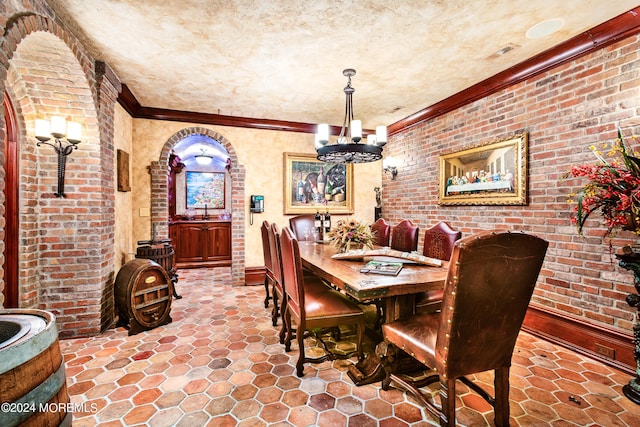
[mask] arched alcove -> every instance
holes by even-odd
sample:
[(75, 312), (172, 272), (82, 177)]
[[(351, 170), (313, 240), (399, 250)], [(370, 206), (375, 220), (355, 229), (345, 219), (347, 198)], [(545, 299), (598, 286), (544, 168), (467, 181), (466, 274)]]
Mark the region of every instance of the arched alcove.
[(233, 285), (245, 285), (245, 202), (244, 198), (245, 172), (244, 166), (239, 164), (235, 150), (231, 143), (223, 136), (209, 129), (198, 127), (191, 127), (180, 130), (170, 137), (164, 144), (158, 161), (153, 161), (150, 168), (151, 178), (151, 226), (159, 238), (168, 238), (169, 207), (168, 196), (169, 156), (174, 146), (184, 139), (192, 135), (202, 135), (210, 137), (222, 145), (229, 155), (230, 163), (229, 171), (231, 178), (231, 205), (232, 257), (231, 272)]

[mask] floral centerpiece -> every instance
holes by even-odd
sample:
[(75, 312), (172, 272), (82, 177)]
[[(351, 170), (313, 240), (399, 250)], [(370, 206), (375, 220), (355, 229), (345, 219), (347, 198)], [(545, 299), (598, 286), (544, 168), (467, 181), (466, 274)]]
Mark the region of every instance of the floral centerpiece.
[[(608, 237), (613, 237), (618, 229), (631, 230), (640, 235), (640, 162), (637, 152), (631, 151), (624, 139), (622, 132), (618, 129), (618, 138), (610, 143), (602, 143), (600, 147), (593, 145), (589, 147), (599, 161), (595, 164), (574, 165), (569, 172), (569, 176), (586, 178), (587, 182), (580, 191), (569, 196), (569, 202), (575, 204), (571, 218), (581, 235), (586, 220), (593, 212), (598, 211), (602, 214)], [(601, 154), (606, 150), (607, 155)]]
[(339, 251), (344, 252), (348, 251), (352, 249), (367, 247), (373, 250), (373, 236), (370, 227), (353, 219), (347, 220), (340, 220), (337, 222), (335, 227), (330, 230), (328, 236), (332, 243)]

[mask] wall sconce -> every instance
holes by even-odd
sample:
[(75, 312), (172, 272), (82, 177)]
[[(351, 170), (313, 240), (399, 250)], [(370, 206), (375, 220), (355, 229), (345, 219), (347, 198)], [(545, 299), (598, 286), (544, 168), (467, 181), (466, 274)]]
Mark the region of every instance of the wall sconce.
[[(66, 158), (77, 146), (81, 141), (81, 124), (76, 122), (67, 122), (65, 118), (61, 117), (51, 117), (50, 121), (48, 120), (37, 119), (35, 125), (35, 136), (38, 141), (37, 146), (43, 144), (50, 145), (58, 155), (58, 179), (57, 190), (54, 196), (61, 197), (66, 197), (64, 190), (64, 179), (66, 163)], [(55, 142), (48, 142), (52, 136)]]
[(390, 157), (386, 157), (383, 161), (383, 169), (385, 173), (391, 173), (391, 179), (394, 180), (398, 172), (397, 167), (397, 161), (395, 158), (388, 156)]

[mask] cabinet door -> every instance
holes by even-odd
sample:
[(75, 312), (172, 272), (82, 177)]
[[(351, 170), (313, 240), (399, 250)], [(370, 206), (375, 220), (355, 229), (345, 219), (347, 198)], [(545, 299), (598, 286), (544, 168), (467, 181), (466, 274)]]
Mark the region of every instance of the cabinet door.
[(176, 255), (176, 262), (193, 262), (202, 261), (206, 253), (206, 237), (201, 224), (179, 224), (176, 229), (174, 242)]
[(206, 260), (231, 260), (231, 239), (230, 224), (226, 223), (216, 224), (212, 223), (207, 225), (207, 231), (206, 233), (207, 239)]

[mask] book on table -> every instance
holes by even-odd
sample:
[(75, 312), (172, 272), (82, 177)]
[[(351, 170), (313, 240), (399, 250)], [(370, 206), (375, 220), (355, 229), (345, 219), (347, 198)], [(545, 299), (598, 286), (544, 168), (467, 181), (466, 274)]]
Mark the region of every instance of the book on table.
[(361, 268), (360, 272), (365, 273), (369, 273), (387, 275), (391, 275), (396, 276), (401, 271), (403, 267), (403, 263), (399, 262), (391, 262), (377, 261), (373, 260), (368, 262)]

